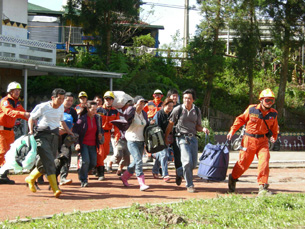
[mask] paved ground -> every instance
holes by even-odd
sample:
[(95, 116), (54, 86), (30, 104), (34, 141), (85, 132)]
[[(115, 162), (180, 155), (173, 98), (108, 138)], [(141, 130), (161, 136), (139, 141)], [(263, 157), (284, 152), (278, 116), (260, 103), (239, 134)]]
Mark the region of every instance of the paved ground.
[[(98, 181), (94, 176), (90, 175), (89, 187), (85, 188), (81, 188), (75, 172), (72, 172), (69, 176), (74, 182), (70, 185), (60, 187), (63, 192), (59, 199), (54, 198), (49, 190), (47, 184), (40, 186), (41, 190), (36, 193), (31, 193), (25, 185), (24, 179), (27, 175), (11, 175), (10, 177), (17, 182), (15, 185), (0, 185), (0, 222), (7, 219), (12, 220), (18, 218), (23, 219), (27, 217), (39, 217), (51, 215), (59, 213), (70, 213), (74, 211), (87, 211), (106, 208), (121, 207), (129, 206), (135, 203), (154, 203), (177, 202), (192, 198), (210, 198), (227, 195), (227, 181), (214, 183), (210, 182), (208, 183), (195, 176), (196, 193), (188, 193), (184, 186), (184, 181), (181, 186), (176, 186), (174, 179), (169, 183), (165, 183), (160, 179), (153, 179), (151, 173), (151, 169), (145, 170), (146, 182), (151, 188), (144, 192), (140, 192), (138, 183), (135, 177), (131, 178), (129, 188), (123, 187), (122, 183), (115, 174), (106, 174), (106, 180), (102, 181)], [(276, 193), (282, 192), (289, 193), (305, 193), (305, 165), (304, 161), (305, 152), (272, 152), (271, 155), (270, 190)], [(256, 196), (258, 187), (256, 181), (257, 168), (251, 168), (241, 177), (240, 181), (237, 185), (237, 193), (247, 196)], [(231, 168), (239, 154), (234, 152), (230, 154)], [(170, 169), (170, 175), (174, 178), (175, 171)], [(151, 168), (151, 164), (146, 164), (146, 168)], [(228, 174), (232, 171), (229, 167)], [(198, 174), (196, 169), (193, 174)], [(253, 166), (256, 167), (255, 161)]]

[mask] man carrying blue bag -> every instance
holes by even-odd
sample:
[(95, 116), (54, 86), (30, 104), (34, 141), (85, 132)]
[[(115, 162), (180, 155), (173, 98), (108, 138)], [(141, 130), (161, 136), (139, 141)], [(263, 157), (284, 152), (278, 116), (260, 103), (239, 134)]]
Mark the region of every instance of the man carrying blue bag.
[(168, 136), (172, 130), (172, 129), (176, 122), (176, 133), (175, 140), (176, 140), (181, 152), (181, 157), (182, 167), (178, 168), (177, 169), (176, 184), (179, 185), (181, 184), (182, 175), (186, 181), (187, 191), (191, 193), (195, 192), (193, 181), (193, 170), (197, 167), (198, 153), (198, 148), (197, 131), (202, 132), (209, 133), (209, 130), (207, 128), (203, 128), (201, 124), (201, 112), (193, 103), (195, 99), (195, 91), (191, 89), (187, 89), (187, 90), (183, 92), (183, 104), (174, 108), (169, 118), (169, 123), (166, 129), (165, 136), (165, 141), (168, 146)]

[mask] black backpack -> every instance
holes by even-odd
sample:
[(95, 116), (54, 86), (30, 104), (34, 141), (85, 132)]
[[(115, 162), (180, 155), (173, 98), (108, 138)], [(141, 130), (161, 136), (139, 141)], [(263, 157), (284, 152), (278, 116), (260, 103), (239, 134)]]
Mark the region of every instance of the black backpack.
[(144, 134), (144, 139), (146, 147), (147, 152), (151, 153), (155, 153), (161, 151), (166, 148), (167, 148), (167, 145), (165, 144), (165, 140), (163, 131), (162, 131), (161, 127), (156, 124), (154, 124), (146, 127)]

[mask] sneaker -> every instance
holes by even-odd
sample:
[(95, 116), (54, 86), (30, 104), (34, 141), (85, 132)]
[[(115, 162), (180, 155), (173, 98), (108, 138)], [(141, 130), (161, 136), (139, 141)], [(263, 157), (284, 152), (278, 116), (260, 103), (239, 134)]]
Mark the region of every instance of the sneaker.
[(229, 192), (235, 192), (237, 179), (233, 179), (232, 176), (232, 174), (229, 174), (228, 180), (228, 184)]
[(88, 182), (81, 182), (81, 187), (88, 187)]
[(180, 186), (182, 182), (182, 177), (177, 175), (176, 176), (176, 182), (177, 186)]
[(269, 184), (265, 184), (263, 185), (259, 185), (259, 189), (258, 196), (271, 196), (273, 193), (272, 192), (268, 190)]
[(159, 175), (154, 173), (152, 173), (152, 174), (154, 178), (155, 179), (159, 179)]
[(170, 181), (170, 177), (168, 176), (164, 176), (163, 178), (164, 182), (169, 182)]
[(187, 187), (187, 191), (190, 193), (195, 193), (196, 190), (195, 189), (192, 185), (191, 187)]
[(105, 180), (105, 177), (103, 176), (99, 176), (98, 179), (100, 181)]
[(62, 178), (60, 181), (59, 185), (67, 185), (72, 183), (72, 179), (70, 179)]

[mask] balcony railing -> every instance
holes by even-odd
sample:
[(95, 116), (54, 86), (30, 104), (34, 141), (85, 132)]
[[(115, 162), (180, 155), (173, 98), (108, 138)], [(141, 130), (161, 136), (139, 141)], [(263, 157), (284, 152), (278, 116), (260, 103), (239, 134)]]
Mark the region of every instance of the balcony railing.
[(56, 44), (49, 43), (32, 40), (21, 39), (7, 36), (0, 35), (0, 58), (6, 60), (22, 62), (39, 64), (52, 65), (56, 65)]

